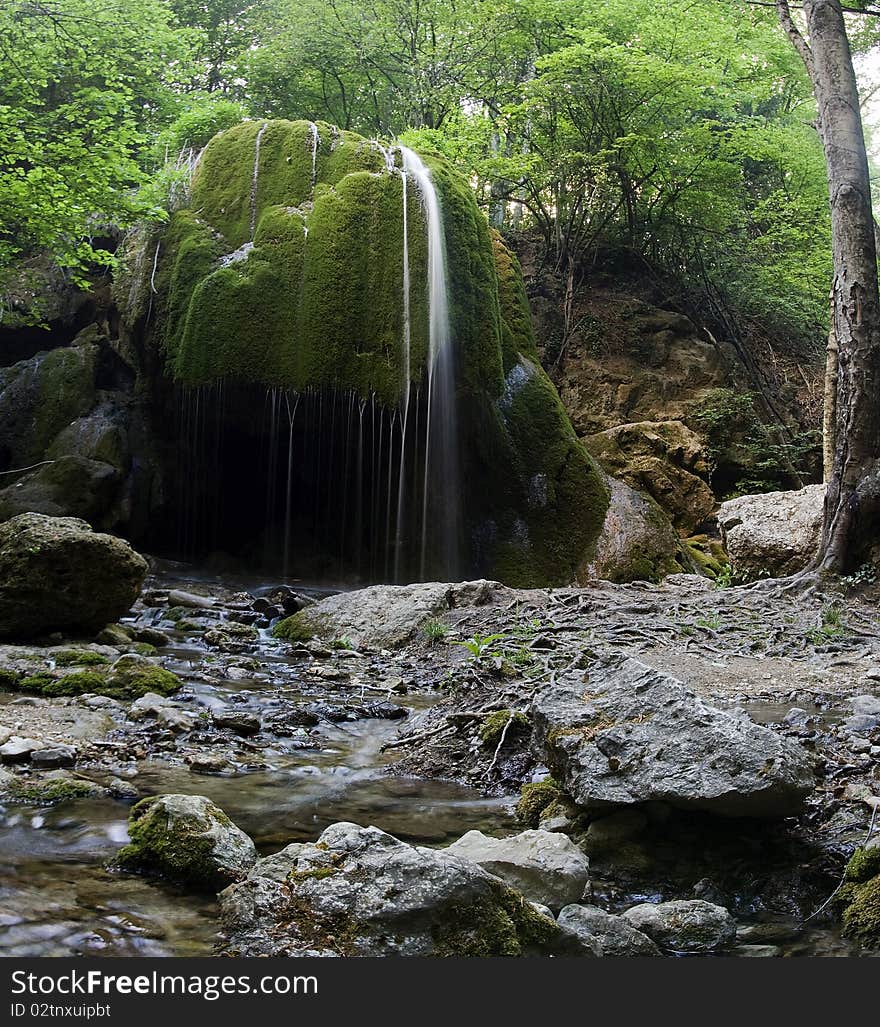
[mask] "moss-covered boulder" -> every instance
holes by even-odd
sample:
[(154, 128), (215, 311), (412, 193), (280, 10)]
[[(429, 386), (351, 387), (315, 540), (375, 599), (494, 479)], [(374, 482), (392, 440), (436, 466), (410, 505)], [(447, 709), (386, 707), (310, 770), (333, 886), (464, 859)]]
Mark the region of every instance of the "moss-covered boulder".
[(442, 851), (409, 845), (379, 830), (341, 822), (326, 829), (316, 843), (294, 844), (256, 863), (245, 881), (226, 889), (220, 896), (225, 954), (255, 956), (330, 955), (357, 956), (460, 956), (595, 955), (593, 949), (535, 909), (522, 895), (474, 863)]
[(107, 535), (93, 532), (87, 523), (73, 518), (55, 518), (28, 512), (0, 525), (0, 637), (19, 640), (59, 631), (94, 633), (128, 611), (138, 596), (148, 568), (147, 562), (123, 540)]
[(842, 918), (844, 935), (853, 939), (867, 949), (880, 949), (880, 844), (875, 840), (866, 847), (856, 850), (846, 868), (845, 882), (837, 899), (843, 907)]
[[(193, 179), (189, 205), (175, 213), (161, 241), (155, 279), (158, 290), (149, 334), (172, 380), (183, 387), (222, 387), (229, 402), (236, 387), (263, 386), (298, 394), (319, 389), (377, 403), (400, 423), (406, 398), (425, 394), (430, 335), (427, 220), (417, 180), (404, 174), (404, 153), (322, 123), (278, 120), (242, 123), (215, 136), (203, 153)], [(442, 208), (460, 462), (458, 501), (465, 522), (456, 529), (466, 553), (454, 576), (481, 573), (520, 586), (571, 582), (588, 559), (604, 519), (609, 494), (595, 464), (577, 439), (553, 386), (539, 365), (520, 269), (515, 257), (489, 228), (467, 182), (438, 157), (423, 155)], [(425, 531), (408, 524), (409, 545)], [(381, 521), (388, 522), (391, 501), (383, 499)]]
[(663, 511), (651, 497), (635, 490), (623, 481), (607, 478), (611, 500), (595, 550), (583, 577), (589, 577), (616, 582), (626, 582), (638, 580), (658, 582), (668, 575), (700, 569), (682, 543)]
[(257, 860), (257, 853), (253, 841), (231, 821), (229, 817), (207, 797), (196, 795), (167, 794), (142, 800), (131, 809), (128, 827), (131, 842), (117, 854), (117, 862), (126, 869), (158, 875), (201, 890), (218, 891), (233, 882), (244, 878)]

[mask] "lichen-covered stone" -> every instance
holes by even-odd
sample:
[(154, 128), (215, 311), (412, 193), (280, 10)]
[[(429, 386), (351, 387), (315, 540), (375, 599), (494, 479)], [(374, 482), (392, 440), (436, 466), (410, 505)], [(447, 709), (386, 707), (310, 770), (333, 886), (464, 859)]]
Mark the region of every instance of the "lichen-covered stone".
[(138, 596), (148, 568), (147, 562), (122, 539), (93, 532), (87, 523), (71, 518), (54, 518), (28, 512), (0, 525), (0, 638), (24, 639), (56, 631), (96, 632), (128, 611)]
[(565, 835), (541, 830), (529, 830), (499, 839), (472, 829), (444, 850), (453, 855), (472, 861), (518, 890), (528, 899), (557, 910), (568, 904), (581, 901), (589, 881), (589, 860), (573, 841)]
[(220, 897), (225, 953), (233, 955), (289, 955), (512, 956), (548, 954), (592, 955), (594, 951), (537, 910), (523, 896), (475, 864), (441, 851), (409, 845), (379, 830), (340, 822), (326, 829), (316, 843), (294, 844), (258, 862), (244, 881), (225, 890)]
[(736, 936), (736, 924), (728, 909), (702, 900), (674, 900), (657, 904), (643, 903), (627, 910), (621, 915), (636, 929), (646, 935), (666, 951), (684, 953), (706, 953), (721, 950), (733, 944)]
[(587, 674), (569, 673), (537, 693), (530, 710), (535, 740), (556, 780), (578, 807), (596, 814), (658, 800), (679, 808), (732, 817), (784, 817), (798, 814), (816, 783), (811, 756), (795, 742), (751, 721), (745, 713), (733, 713), (711, 706), (677, 680), (634, 659), (613, 659), (595, 664)]
[(559, 924), (586, 940), (594, 942), (598, 945), (601, 955), (606, 957), (659, 956), (661, 952), (657, 945), (644, 933), (636, 928), (624, 917), (611, 914), (595, 906), (576, 904), (571, 904), (562, 909), (558, 918)]
[(130, 843), (118, 853), (117, 862), (126, 869), (156, 874), (199, 889), (218, 891), (233, 882), (243, 879), (257, 860), (257, 853), (253, 841), (231, 821), (227, 815), (208, 798), (197, 795), (168, 794), (142, 800), (132, 808), (129, 819)]

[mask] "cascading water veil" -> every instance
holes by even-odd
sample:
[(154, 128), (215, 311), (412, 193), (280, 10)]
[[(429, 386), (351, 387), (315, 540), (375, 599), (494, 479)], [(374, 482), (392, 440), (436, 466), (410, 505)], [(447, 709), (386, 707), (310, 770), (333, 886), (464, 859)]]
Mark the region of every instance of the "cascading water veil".
[[(455, 576), (459, 563), (459, 513), (460, 495), (458, 465), (458, 432), (455, 393), (455, 366), (449, 312), (445, 237), (438, 194), (428, 168), (417, 154), (407, 147), (401, 146), (404, 178), (412, 176), (418, 187), (426, 220), (428, 255), (429, 350), (427, 364), (427, 419), (422, 497), (420, 576), (424, 579), (430, 561), (438, 565), (450, 577)], [(429, 553), (430, 536), (429, 512), (434, 515), (438, 553)], [(404, 210), (406, 206), (406, 190), (404, 190)]]
[(257, 133), (255, 143), (255, 151), (253, 173), (250, 200), (250, 239), (252, 243), (256, 232), (258, 207), (257, 202), (257, 196), (259, 172), (260, 147), (263, 134), (268, 126), (267, 123), (263, 123)]

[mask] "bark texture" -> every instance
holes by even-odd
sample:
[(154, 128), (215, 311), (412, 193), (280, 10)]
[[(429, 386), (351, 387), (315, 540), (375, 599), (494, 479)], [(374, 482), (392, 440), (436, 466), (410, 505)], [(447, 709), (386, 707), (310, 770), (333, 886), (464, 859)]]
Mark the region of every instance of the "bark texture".
[(787, 0), (777, 0), (780, 22), (805, 62), (819, 108), (818, 128), (825, 153), (831, 206), (834, 277), (832, 288), (833, 333), (837, 344), (837, 379), (833, 459), (827, 489), (822, 540), (814, 567), (840, 574), (875, 556), (880, 509), (880, 296), (878, 292), (877, 259), (868, 162), (857, 86), (841, 0), (805, 0), (803, 7), (807, 31), (806, 39), (793, 21)]

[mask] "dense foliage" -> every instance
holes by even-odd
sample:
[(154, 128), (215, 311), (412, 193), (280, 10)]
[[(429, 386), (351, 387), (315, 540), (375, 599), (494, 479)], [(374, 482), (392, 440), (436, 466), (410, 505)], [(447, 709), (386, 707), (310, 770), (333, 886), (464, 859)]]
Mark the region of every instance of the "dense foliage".
[(825, 320), (830, 269), (827, 199), (822, 153), (813, 128), (814, 106), (803, 68), (768, 6), (710, 0), (367, 0), (0, 0), (0, 280), (21, 257), (46, 249), (58, 264), (77, 272), (110, 258), (109, 229), (146, 215), (158, 218), (189, 158), (214, 131), (249, 116), (321, 119), (371, 135), (404, 136), (409, 143), (440, 150), (469, 175), (493, 224), (510, 234), (529, 231), (541, 238), (547, 266), (574, 285), (585, 265), (621, 253), (705, 289), (774, 336), (819, 338)]

